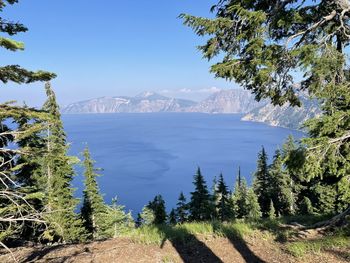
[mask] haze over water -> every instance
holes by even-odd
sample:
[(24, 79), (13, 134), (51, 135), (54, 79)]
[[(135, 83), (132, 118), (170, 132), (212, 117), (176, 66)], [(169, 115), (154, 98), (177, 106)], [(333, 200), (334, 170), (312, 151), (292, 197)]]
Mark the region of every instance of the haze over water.
[[(297, 139), (304, 135), (300, 132), (287, 129), (268, 126), (264, 124), (240, 121), (241, 115), (235, 114), (217, 114), (213, 115), (196, 113), (143, 113), (141, 114), (101, 114), (79, 115), (63, 115), (65, 127), (71, 147), (70, 154), (77, 155), (82, 151), (87, 143), (98, 168), (103, 168), (102, 175), (98, 180), (103, 195), (108, 204), (112, 198), (117, 195), (120, 203), (126, 206), (126, 210), (132, 210), (134, 215), (157, 194), (163, 194), (168, 210), (175, 206), (180, 191), (184, 191), (187, 198), (193, 189), (192, 181), (197, 167), (200, 166), (210, 188), (213, 178), (222, 172), (231, 190), (232, 189), (239, 165), (243, 175), (251, 184), (252, 176), (255, 170), (257, 155), (263, 145), (266, 149), (271, 159), (276, 148), (282, 144), (289, 134), (293, 134)], [(80, 197), (83, 186), (82, 181), (81, 168), (77, 167), (79, 175), (74, 179), (74, 186), (78, 188), (76, 195)]]

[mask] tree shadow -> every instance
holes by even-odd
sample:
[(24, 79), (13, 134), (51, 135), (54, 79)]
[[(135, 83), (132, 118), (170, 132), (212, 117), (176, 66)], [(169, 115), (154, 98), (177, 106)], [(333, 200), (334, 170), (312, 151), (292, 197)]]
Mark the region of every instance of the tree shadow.
[(184, 263), (195, 263), (199, 262), (206, 263), (224, 263), (219, 257), (214, 254), (210, 248), (206, 246), (206, 244), (201, 241), (194, 235), (184, 228), (175, 228), (170, 226), (162, 225), (158, 225), (157, 228), (164, 236), (160, 247), (162, 248), (167, 240), (169, 240), (180, 256)]
[(36, 262), (45, 258), (45, 259), (45, 261), (49, 262), (53, 261), (57, 263), (65, 262), (69, 259), (79, 255), (79, 254), (86, 253), (90, 253), (90, 252), (88, 248), (86, 248), (81, 251), (77, 251), (72, 254), (68, 256), (55, 256), (48, 258), (44, 257), (48, 255), (53, 252), (57, 250), (64, 249), (65, 245), (56, 245), (58, 246), (47, 247), (42, 249), (38, 251), (34, 251), (28, 256), (24, 259), (19, 262)]
[(341, 259), (346, 261), (347, 262), (349, 261), (350, 263), (350, 253), (349, 251), (345, 251), (335, 250), (328, 249), (324, 251), (334, 255), (335, 256)]
[(267, 262), (263, 260), (254, 253), (249, 247), (246, 242), (243, 238), (241, 233), (240, 232), (231, 227), (226, 226), (223, 224), (217, 224), (213, 223), (212, 225), (214, 230), (214, 232), (218, 232), (224, 234), (224, 236), (228, 238), (233, 247), (237, 250), (245, 261), (251, 263), (265, 263)]

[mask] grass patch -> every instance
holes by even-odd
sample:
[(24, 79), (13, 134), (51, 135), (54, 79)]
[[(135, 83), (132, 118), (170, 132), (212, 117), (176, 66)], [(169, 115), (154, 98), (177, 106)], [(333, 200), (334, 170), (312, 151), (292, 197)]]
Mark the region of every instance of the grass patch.
[(250, 224), (238, 221), (226, 223), (216, 222), (195, 222), (180, 224), (175, 226), (163, 225), (157, 225), (143, 226), (139, 228), (133, 229), (124, 235), (124, 237), (128, 237), (137, 243), (162, 245), (166, 240), (170, 240), (172, 242), (178, 242), (186, 244), (189, 244), (195, 240), (197, 235), (217, 236), (231, 238), (237, 238), (242, 239), (245, 235), (249, 234), (253, 231)]
[(340, 235), (342, 236), (327, 236), (316, 240), (300, 241), (293, 242), (289, 244), (286, 245), (286, 248), (289, 253), (296, 257), (301, 257), (309, 253), (319, 253), (326, 250), (330, 249), (339, 248), (350, 248), (350, 237)]
[(319, 222), (325, 221), (332, 218), (335, 215), (328, 214), (325, 215), (303, 215), (287, 216), (281, 217), (279, 220), (281, 223), (288, 224), (296, 222), (297, 223), (307, 227), (311, 226)]
[(247, 235), (251, 234), (253, 232), (253, 228), (251, 224), (243, 221), (233, 221), (235, 222), (231, 222), (222, 224), (220, 223), (216, 225), (214, 225), (215, 229), (215, 234), (222, 237), (233, 238), (237, 238), (242, 239)]
[(295, 216), (286, 216), (278, 218), (272, 219), (267, 218), (261, 219), (255, 222), (250, 223), (255, 229), (268, 231), (274, 235), (276, 241), (281, 242), (286, 242), (291, 238), (297, 236), (298, 232), (298, 229), (294, 229), (289, 227), (282, 226), (287, 225), (294, 223), (300, 224), (305, 227), (308, 227), (318, 222), (324, 221), (330, 219), (333, 215), (299, 215)]
[(124, 236), (130, 238), (133, 242), (148, 245), (154, 244), (161, 245), (161, 244), (165, 237), (165, 234), (156, 227), (157, 226), (144, 226), (139, 228), (133, 229), (132, 229), (128, 232), (124, 234)]

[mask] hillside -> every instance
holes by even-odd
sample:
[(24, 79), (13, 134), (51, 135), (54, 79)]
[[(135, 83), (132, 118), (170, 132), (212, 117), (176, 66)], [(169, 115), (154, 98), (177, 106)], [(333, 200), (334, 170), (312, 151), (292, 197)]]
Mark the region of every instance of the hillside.
[(164, 112), (193, 112), (215, 114), (215, 113), (226, 114), (245, 114), (241, 119), (245, 121), (262, 122), (273, 126), (277, 126), (295, 129), (300, 129), (302, 123), (309, 119), (319, 115), (321, 113), (316, 101), (310, 101), (306, 95), (301, 94), (302, 107), (289, 107), (288, 105), (278, 106), (273, 106), (266, 101), (259, 102), (255, 101), (254, 96), (248, 91), (240, 89), (232, 89), (228, 90), (222, 90), (213, 94), (203, 101), (197, 102), (189, 100), (179, 99), (166, 97), (153, 92), (145, 92), (134, 97), (118, 96), (120, 97), (104, 97), (73, 103), (63, 108), (61, 112), (66, 114), (107, 113), (141, 113)]
[(322, 113), (316, 100), (309, 100), (307, 96), (303, 95), (300, 95), (300, 99), (302, 104), (301, 107), (291, 107), (287, 104), (280, 106), (274, 106), (268, 103), (262, 106), (256, 108), (247, 113), (242, 119), (242, 120), (246, 121), (261, 122), (265, 123), (269, 125), (288, 128), (293, 129), (301, 129), (302, 124), (306, 121), (312, 118), (319, 116)]
[(118, 96), (120, 97), (104, 97), (78, 102), (70, 104), (62, 109), (62, 113), (132, 113), (155, 112), (188, 112), (211, 113), (246, 113), (257, 107), (266, 104), (256, 102), (250, 92), (240, 89), (232, 89), (230, 90), (223, 90), (213, 94), (206, 99), (198, 103), (193, 101), (166, 97), (153, 92), (145, 92), (134, 97)]
[(81, 113), (134, 113), (157, 112), (176, 112), (180, 111), (184, 108), (192, 106), (196, 104), (195, 102), (188, 100), (170, 98), (151, 92), (145, 92), (134, 97), (128, 97), (124, 96), (116, 97), (104, 97), (73, 103), (62, 109), (62, 113), (72, 113), (76, 114)]
[[(324, 238), (314, 231), (300, 231), (291, 226), (282, 225), (278, 228), (273, 224), (262, 225), (258, 228), (252, 225), (238, 222), (229, 224), (211, 223), (191, 223), (174, 227), (166, 226), (150, 226), (141, 228), (117, 238), (108, 240), (83, 244), (63, 245), (40, 247), (24, 247), (14, 250), (14, 254), (19, 262), (72, 262), (79, 263), (92, 262), (96, 263), (119, 262), (126, 262), (131, 263), (146, 262), (182, 262), (189, 263), (193, 262), (216, 263), (272, 262), (299, 263), (317, 262), (322, 263), (345, 263), (350, 259), (348, 238), (332, 237), (331, 247)], [(0, 255), (0, 262), (12, 262), (10, 255)], [(306, 240), (309, 247), (302, 247)], [(297, 234), (302, 235), (298, 238)]]
[(258, 107), (266, 104), (266, 102), (259, 102), (255, 101), (254, 97), (249, 91), (240, 89), (232, 89), (230, 90), (223, 90), (213, 94), (206, 99), (200, 102), (196, 105), (185, 110), (189, 112), (214, 113), (246, 113)]

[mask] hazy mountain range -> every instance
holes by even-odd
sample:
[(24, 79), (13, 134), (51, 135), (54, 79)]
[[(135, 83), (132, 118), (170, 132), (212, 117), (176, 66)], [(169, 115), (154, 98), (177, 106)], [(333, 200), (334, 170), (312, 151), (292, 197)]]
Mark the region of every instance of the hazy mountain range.
[(287, 105), (279, 107), (274, 107), (266, 101), (256, 102), (253, 95), (248, 91), (240, 89), (233, 89), (229, 90), (222, 90), (213, 94), (203, 101), (195, 102), (190, 100), (171, 98), (163, 96), (153, 92), (145, 92), (133, 97), (122, 96), (114, 97), (104, 97), (87, 100), (70, 104), (62, 109), (62, 113), (69, 114), (108, 113), (140, 113), (163, 112), (188, 112), (211, 113), (237, 113), (244, 114), (242, 120), (259, 122), (263, 122), (273, 126), (278, 126), (296, 129), (300, 128), (300, 124), (306, 120), (320, 114), (320, 111), (316, 101), (309, 101), (305, 95), (300, 95), (303, 105), (301, 108), (292, 108)]
[(118, 96), (120, 97), (104, 97), (73, 103), (63, 108), (62, 112), (65, 113), (136, 113), (159, 112), (178, 112), (182, 111), (182, 109), (196, 105), (196, 102), (180, 99), (170, 98), (151, 92), (145, 92), (134, 97)]
[(249, 121), (259, 122), (263, 122), (273, 126), (285, 127), (293, 129), (302, 129), (302, 124), (306, 121), (310, 119), (321, 115), (321, 111), (318, 102), (315, 100), (310, 100), (306, 95), (300, 95), (299, 98), (302, 103), (302, 107), (291, 107), (287, 104), (280, 106), (273, 106), (272, 104), (268, 103), (262, 106), (257, 107), (246, 114), (242, 118), (242, 120)]

